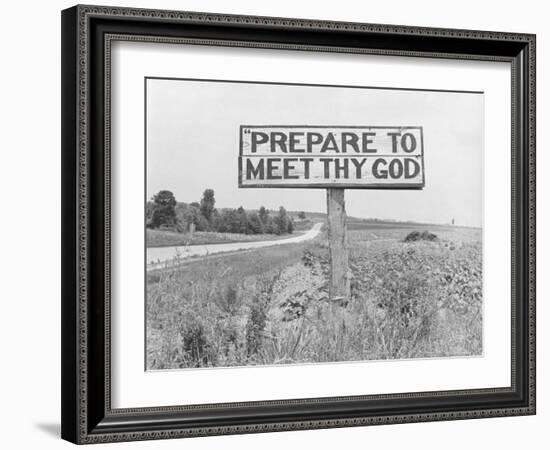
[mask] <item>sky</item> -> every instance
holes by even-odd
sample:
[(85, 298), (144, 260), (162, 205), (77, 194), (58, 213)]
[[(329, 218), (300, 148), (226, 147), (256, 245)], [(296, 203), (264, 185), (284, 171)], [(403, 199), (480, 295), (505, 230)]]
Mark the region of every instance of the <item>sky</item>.
[(354, 217), (403, 220), (432, 223), (450, 223), (454, 219), (456, 225), (481, 227), (483, 200), (483, 93), (446, 92), (293, 85), (278, 85), (205, 81), (148, 79), (146, 85), (146, 174), (148, 199), (161, 189), (171, 190), (179, 202), (199, 201), (205, 188), (215, 189), (216, 207), (242, 207), (255, 210), (262, 205), (271, 210), (283, 205), (287, 210), (326, 212), (326, 189), (264, 188), (238, 189), (239, 125), (300, 125), (423, 126), (424, 141), (425, 188), (421, 190), (387, 190), (347, 189), (345, 195), (347, 215)]

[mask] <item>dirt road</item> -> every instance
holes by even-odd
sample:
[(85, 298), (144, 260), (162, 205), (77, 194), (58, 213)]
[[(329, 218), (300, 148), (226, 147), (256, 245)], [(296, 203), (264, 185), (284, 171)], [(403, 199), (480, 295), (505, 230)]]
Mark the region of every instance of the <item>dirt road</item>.
[(314, 224), (312, 228), (303, 234), (283, 239), (263, 241), (198, 245), (162, 247), (147, 248), (147, 270), (155, 270), (163, 267), (175, 258), (184, 259), (192, 257), (208, 256), (213, 254), (248, 250), (279, 245), (298, 243), (315, 238), (320, 232), (323, 223), (319, 222)]

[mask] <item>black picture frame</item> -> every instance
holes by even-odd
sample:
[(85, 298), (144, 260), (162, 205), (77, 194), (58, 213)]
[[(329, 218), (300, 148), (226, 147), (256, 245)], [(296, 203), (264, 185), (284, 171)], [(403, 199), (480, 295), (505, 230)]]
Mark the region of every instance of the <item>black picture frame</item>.
[[(62, 11), (62, 438), (78, 444), (90, 443), (353, 426), (535, 414), (535, 35), (524, 34), (263, 17), (226, 15), (79, 5)], [(511, 237), (512, 253), (512, 382), (511, 387), (460, 391), (391, 394), (226, 404), (144, 408), (117, 410), (110, 408), (110, 212), (109, 81), (110, 43), (116, 39), (164, 42), (194, 42), (198, 44), (338, 52), (511, 62), (512, 71), (512, 143)]]

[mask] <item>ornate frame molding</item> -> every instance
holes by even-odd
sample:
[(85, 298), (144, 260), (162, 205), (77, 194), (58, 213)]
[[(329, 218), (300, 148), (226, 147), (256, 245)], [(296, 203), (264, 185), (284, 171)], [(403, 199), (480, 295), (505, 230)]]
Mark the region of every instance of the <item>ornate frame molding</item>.
[[(65, 173), (64, 189), (74, 185), (77, 189), (64, 197), (64, 204), (70, 203), (69, 212), (64, 221), (72, 220), (74, 228), (64, 239), (74, 239), (74, 251), (64, 252), (64, 267), (75, 263), (76, 271), (64, 269), (64, 312), (77, 306), (75, 311), (64, 313), (75, 322), (64, 326), (63, 339), (74, 339), (74, 345), (63, 349), (65, 378), (75, 376), (76, 392), (64, 391), (63, 436), (73, 442), (88, 443), (278, 431), (321, 428), (535, 414), (535, 87), (535, 35), (492, 32), (280, 18), (226, 15), (95, 6), (77, 6), (65, 12), (67, 35), (75, 40), (74, 55), (64, 51), (64, 65), (75, 64), (72, 86), (65, 87), (69, 74), (65, 76), (64, 89), (74, 89), (75, 93), (66, 95), (77, 102), (63, 104), (67, 117), (71, 115), (76, 141), (64, 131), (63, 158), (74, 153), (76, 171)], [(448, 38), (516, 44), (527, 52), (526, 58), (495, 54), (485, 55), (473, 52), (452, 53), (424, 50), (401, 50), (377, 48), (275, 43), (271, 42), (223, 39), (157, 37), (141, 34), (107, 33), (103, 36), (105, 77), (104, 92), (105, 117), (104, 130), (104, 237), (105, 296), (104, 334), (105, 356), (104, 418), (114, 421), (121, 416), (187, 411), (190, 407), (149, 408), (112, 410), (110, 400), (110, 162), (110, 83), (111, 43), (117, 40), (228, 46), (405, 56), (506, 61), (512, 63), (513, 115), (512, 125), (513, 173), (517, 172), (516, 155), (524, 166), (527, 191), (518, 191), (517, 176), (513, 177), (512, 196), (523, 196), (528, 215), (523, 217), (513, 201), (512, 228), (524, 232), (527, 241), (524, 282), (529, 290), (525, 300), (526, 351), (525, 357), (528, 399), (518, 406), (404, 414), (369, 415), (343, 418), (329, 418), (235, 425), (146, 428), (136, 425), (129, 431), (108, 423), (104, 428), (90, 421), (90, 326), (90, 268), (91, 222), (90, 199), (91, 185), (100, 181), (91, 177), (90, 159), (91, 119), (90, 112), (92, 96), (97, 95), (90, 83), (92, 59), (90, 25), (94, 19), (130, 19), (174, 25), (235, 25), (246, 28), (252, 34), (261, 28), (283, 32), (291, 30), (318, 30), (342, 33), (375, 33), (380, 36)], [(421, 398), (427, 395), (438, 396), (453, 395), (457, 396), (511, 392), (515, 390), (517, 374), (513, 363), (512, 388), (359, 397), (364, 400)], [(337, 397), (329, 399), (293, 400), (273, 402), (252, 402), (256, 405), (286, 405), (349, 400), (357, 397)], [(513, 273), (518, 270), (516, 266), (517, 233), (513, 232)], [(513, 101), (521, 88), (527, 93), (522, 105)], [(512, 360), (516, 363), (516, 346), (512, 344)], [(76, 279), (70, 284), (65, 281), (75, 275)], [(517, 322), (513, 308), (513, 327)], [(515, 299), (516, 287), (513, 283), (512, 290)], [(211, 405), (214, 409), (228, 405)], [(516, 74), (524, 74), (520, 81)], [(518, 276), (512, 276), (514, 284)]]

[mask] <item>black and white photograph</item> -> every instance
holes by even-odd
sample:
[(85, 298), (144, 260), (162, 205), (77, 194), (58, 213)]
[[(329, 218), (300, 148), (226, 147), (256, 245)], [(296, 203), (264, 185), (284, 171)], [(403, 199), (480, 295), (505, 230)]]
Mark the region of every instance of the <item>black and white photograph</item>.
[(2, 425), (0, 449), (63, 450), (89, 444), (91, 449), (176, 450), (357, 450), (539, 450), (549, 438), (550, 392), (543, 381), (550, 376), (550, 328), (543, 322), (549, 317), (550, 229), (550, 175), (550, 133), (546, 131), (550, 99), (550, 31), (546, 2), (410, 1), (104, 0), (96, 4), (34, 0), (4, 3), (2, 28), (2, 234)]
[(260, 81), (145, 77), (144, 83), (145, 119), (145, 181), (143, 226), (146, 246), (145, 267), (145, 367), (146, 371), (439, 358), (474, 358), (484, 355), (483, 239), (484, 91), (409, 89), (405, 86), (389, 87), (279, 83)]
[[(478, 2), (443, 11), (436, 2), (356, 5), (288, 2), (291, 8), (249, 1), (249, 10), (215, 0), (157, 6), (116, 2), (117, 6), (65, 5), (61, 13), (59, 96), (54, 98), (62, 114), (43, 113), (31, 128), (32, 107), (10, 108), (14, 116), (23, 110), (24, 127), (16, 130), (16, 143), (44, 137), (55, 117), (60, 118), (60, 216), (49, 222), (41, 212), (51, 209), (51, 198), (33, 173), (11, 181), (5, 192), (33, 217), (28, 221), (6, 209), (10, 238), (21, 259), (6, 261), (26, 275), (8, 282), (21, 293), (29, 286), (38, 290), (33, 304), (8, 295), (6, 305), (18, 305), (27, 311), (6, 315), (12, 325), (9, 342), (26, 342), (19, 359), (5, 358), (10, 367), (22, 367), (31, 377), (51, 373), (61, 394), (61, 438), (75, 444), (106, 443), (208, 437), (215, 446), (246, 448), (325, 447), (357, 442), (390, 448), (480, 447), (522, 448), (538, 439), (543, 421), (537, 414), (536, 295), (536, 91), (536, 33), (545, 31), (541, 15), (525, 14), (528, 4), (507, 15)], [(41, 226), (61, 224), (61, 278), (48, 276), (52, 252), (23, 251), (16, 236), (48, 236)], [(60, 281), (61, 303), (55, 318), (28, 312), (43, 306), (41, 294), (46, 279)], [(44, 364), (46, 336), (29, 316), (60, 335), (60, 358), (52, 358), (56, 371)], [(6, 156), (24, 155), (18, 168), (44, 170), (26, 150), (7, 145)], [(20, 57), (25, 70), (15, 74), (30, 87), (26, 74), (37, 76)], [(38, 399), (53, 385), (39, 377)], [(207, 440), (191, 439), (189, 445), (207, 446)], [(29, 258), (44, 253), (45, 264)], [(16, 84), (6, 83), (21, 98)]]

